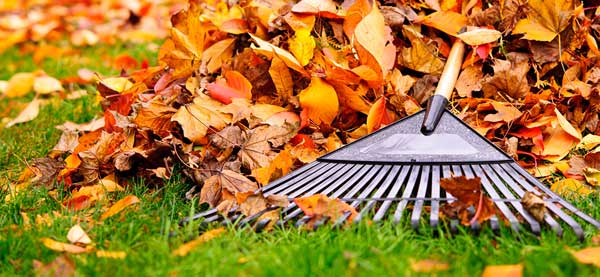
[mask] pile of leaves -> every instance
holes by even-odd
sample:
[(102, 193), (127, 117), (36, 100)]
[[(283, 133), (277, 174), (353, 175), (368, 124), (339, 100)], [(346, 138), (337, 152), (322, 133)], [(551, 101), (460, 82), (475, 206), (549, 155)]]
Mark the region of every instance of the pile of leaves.
[[(539, 177), (560, 171), (572, 181), (565, 186), (576, 191), (598, 184), (600, 165), (598, 161), (600, 95), (599, 90), (598, 9), (573, 0), (405, 1), (330, 0), (274, 1), (190, 1), (188, 8), (173, 15), (169, 37), (159, 49), (159, 65), (118, 77), (101, 79), (97, 86), (104, 110), (103, 116), (88, 124), (66, 123), (60, 127), (64, 132), (59, 142), (47, 157), (35, 160), (12, 187), (14, 193), (31, 185), (51, 186), (57, 180), (74, 192), (103, 183), (107, 178), (123, 185), (131, 177), (142, 177), (151, 185), (159, 185), (179, 167), (194, 186), (188, 193), (189, 198), (199, 194), (200, 201), (225, 212), (237, 206), (246, 215), (265, 208), (288, 205), (286, 199), (252, 194), (256, 189), (327, 152), (349, 143), (394, 121), (419, 111), (433, 92), (453, 41), (459, 39), (468, 44), (467, 57), (463, 65), (450, 106), (458, 116), (527, 167), (535, 167)], [(73, 198), (64, 205), (79, 209), (90, 205)]]

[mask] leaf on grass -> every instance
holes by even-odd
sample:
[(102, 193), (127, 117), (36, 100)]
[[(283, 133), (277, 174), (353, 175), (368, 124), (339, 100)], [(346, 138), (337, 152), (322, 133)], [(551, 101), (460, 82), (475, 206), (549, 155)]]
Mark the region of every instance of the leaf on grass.
[(600, 267), (600, 247), (589, 247), (577, 251), (569, 249), (568, 250), (579, 263), (586, 264), (592, 264), (597, 267)]
[(346, 223), (352, 222), (353, 218), (357, 215), (356, 209), (339, 199), (335, 198), (330, 198), (322, 194), (316, 194), (314, 195), (300, 198), (296, 198), (292, 201), (311, 219), (307, 223), (308, 228), (313, 228), (316, 222), (324, 218), (331, 222), (335, 222), (340, 218), (347, 215)]
[(121, 260), (126, 258), (127, 254), (125, 251), (111, 251), (99, 250), (95, 252), (96, 256), (96, 257), (101, 258), (120, 259), (122, 259)]
[(52, 94), (50, 93), (64, 91), (64, 89), (60, 81), (50, 76), (41, 76), (35, 78), (33, 84), (33, 90), (37, 93), (43, 95)]
[(74, 276), (76, 267), (74, 261), (66, 254), (58, 256), (51, 262), (47, 264), (43, 264), (42, 262), (37, 260), (33, 260), (33, 269), (35, 273), (35, 276), (64, 276), (62, 277), (70, 276)]
[(482, 277), (495, 277), (502, 276), (519, 277), (523, 275), (524, 264), (513, 264), (511, 265), (492, 265), (486, 266), (482, 274)]
[(315, 39), (311, 35), (311, 30), (306, 29), (302, 29), (295, 32), (295, 36), (289, 40), (289, 47), (290, 51), (296, 58), (300, 64), (300, 65), (305, 66), (309, 63), (313, 56), (316, 45)]
[(11, 77), (8, 81), (6, 88), (3, 94), (10, 98), (17, 97), (21, 97), (26, 95), (32, 90), (35, 76), (33, 73), (17, 73)]
[(570, 18), (573, 14), (574, 3), (570, 0), (530, 0), (528, 3), (531, 11), (526, 18), (518, 21), (512, 32), (514, 34), (524, 34), (523, 39), (542, 41), (548, 42), (551, 41), (568, 26)]
[(528, 211), (538, 222), (543, 222), (544, 216), (546, 212), (546, 208), (544, 200), (539, 196), (529, 191), (527, 191), (520, 201), (526, 211)]
[(210, 230), (204, 233), (197, 238), (180, 246), (180, 247), (173, 251), (172, 254), (176, 256), (186, 256), (190, 252), (200, 245), (211, 240), (221, 236), (226, 232), (226, 229), (221, 227), (216, 229)]
[[(451, 218), (456, 218), (460, 219), (463, 225), (470, 225), (476, 221), (481, 224), (493, 216), (497, 214), (496, 208), (493, 202), (488, 196), (484, 195), (482, 188), (481, 179), (478, 177), (472, 178), (468, 178), (464, 176), (456, 176), (449, 178), (442, 178), (440, 181), (440, 186), (447, 192), (458, 199), (453, 202), (444, 204), (441, 208), (441, 212), (445, 215)], [(469, 210), (471, 207), (475, 209), (475, 214), (471, 217)]]
[(44, 101), (38, 98), (34, 98), (26, 107), (26, 108), (19, 113), (19, 115), (10, 121), (5, 125), (5, 128), (9, 128), (17, 124), (28, 122), (34, 119), (38, 116), (40, 108), (43, 102)]
[(88, 249), (73, 244), (69, 244), (56, 241), (50, 238), (42, 238), (41, 240), (43, 244), (43, 245), (52, 250), (60, 252), (64, 252), (76, 254), (88, 252)]
[(101, 215), (100, 220), (103, 220), (112, 216), (120, 212), (124, 209), (129, 206), (140, 202), (139, 198), (133, 195), (129, 195), (118, 201), (113, 205), (105, 212)]
[(339, 106), (338, 98), (335, 89), (329, 84), (318, 77), (313, 77), (310, 84), (307, 88), (300, 92), (299, 96), (300, 104), (303, 109), (303, 113), (306, 113), (306, 118), (317, 124), (325, 123), (326, 124), (331, 124), (337, 115)]
[(91, 243), (92, 242), (87, 233), (83, 230), (79, 224), (75, 224), (77, 225), (72, 226), (68, 232), (67, 237), (67, 238), (70, 242), (74, 244), (79, 243), (84, 244), (86, 245)]
[(230, 104), (233, 98), (241, 98), (252, 99), (251, 89), (252, 91), (252, 84), (240, 73), (236, 71), (231, 70), (226, 72), (223, 77), (219, 78), (213, 83), (207, 85), (207, 90), (210, 96), (224, 104)]
[(431, 259), (420, 260), (416, 260), (411, 258), (409, 261), (410, 261), (410, 267), (413, 272), (424, 273), (431, 273), (443, 271), (447, 271), (449, 268), (449, 263)]
[(574, 197), (572, 196), (581, 197), (581, 196), (585, 197), (594, 192), (594, 191), (586, 185), (581, 183), (581, 182), (571, 178), (567, 178), (556, 182), (552, 184), (551, 189), (553, 191), (564, 197)]

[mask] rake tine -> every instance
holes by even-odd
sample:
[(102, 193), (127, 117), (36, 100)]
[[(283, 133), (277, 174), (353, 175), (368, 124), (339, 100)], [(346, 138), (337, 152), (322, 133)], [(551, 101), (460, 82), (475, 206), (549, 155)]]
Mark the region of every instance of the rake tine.
[[(388, 187), (392, 184), (400, 170), (401, 166), (397, 165), (394, 165), (387, 175), (385, 179), (379, 187), (378, 185), (378, 189), (372, 197), (375, 198), (379, 198), (387, 191)], [(359, 222), (365, 214), (369, 212), (376, 202), (376, 200), (369, 200), (368, 202), (358, 215), (354, 218), (354, 222)]]
[(182, 226), (183, 226), (191, 222), (202, 218), (207, 218), (205, 217), (211, 216), (217, 213), (217, 209), (216, 208), (212, 208), (212, 209), (200, 213), (194, 214), (194, 215), (190, 217), (186, 217), (181, 220), (180, 219), (179, 225)]
[[(291, 193), (287, 193), (291, 198), (295, 198), (301, 195), (313, 195), (324, 189), (331, 187), (333, 182), (333, 186), (336, 187), (338, 186), (336, 184), (339, 179), (344, 177), (349, 178), (353, 174), (346, 174), (355, 166), (352, 164), (345, 164), (341, 169), (337, 170), (331, 170), (335, 173), (330, 176), (326, 176), (322, 178), (319, 178), (319, 182), (314, 182), (319, 185), (313, 187), (309, 186), (305, 186)], [(310, 189), (307, 193), (306, 191)]]
[(239, 222), (238, 224), (239, 226), (243, 226), (247, 225), (261, 216), (267, 212), (268, 212), (277, 208), (269, 207), (268, 207), (250, 216), (246, 217)]
[[(481, 178), (481, 182), (484, 188), (489, 195), (494, 199), (500, 199), (500, 197), (489, 181), (487, 177), (483, 171), (478, 167), (474, 167), (475, 175)], [(508, 219), (511, 224), (513, 230), (518, 233), (521, 227), (518, 220), (510, 210), (508, 206), (503, 202), (498, 202), (494, 201), (496, 205), (500, 210)], [(471, 179), (473, 173), (471, 168), (467, 166), (463, 166), (463, 168), (467, 174), (466, 175)]]
[(293, 179), (306, 173), (318, 166), (323, 166), (322, 163), (318, 162), (314, 162), (305, 165), (289, 173), (289, 174), (278, 179), (259, 189), (264, 192), (273, 188), (279, 187), (281, 184)]
[(418, 177), (421, 170), (421, 166), (417, 165), (416, 167), (415, 165), (415, 170), (412, 171), (402, 196), (403, 200), (400, 201), (394, 214), (393, 224), (397, 224), (400, 222), (403, 212), (406, 207), (409, 201), (405, 199), (411, 195)]
[(340, 218), (336, 220), (332, 226), (334, 228), (338, 228), (342, 226), (344, 222), (346, 222), (349, 218), (351, 214), (350, 212), (345, 212)]
[[(393, 186), (391, 190), (386, 197), (392, 198), (393, 197), (397, 197), (400, 190), (401, 189), (405, 179), (409, 172), (411, 167), (410, 165), (403, 166), (399, 176), (395, 181)], [(390, 200), (385, 200), (380, 207), (376, 213), (373, 219), (376, 222), (382, 220), (385, 215), (387, 211), (394, 201)]]
[(266, 226), (272, 221), (268, 217), (257, 222), (255, 228), (255, 232), (259, 233), (263, 231)]
[(421, 213), (423, 206), (424, 202), (425, 201), (421, 199), (424, 198), (428, 187), (430, 174), (430, 166), (424, 166), (422, 171), (419, 185), (417, 195), (418, 200), (415, 203), (411, 217), (411, 225), (413, 229), (418, 230)]
[(324, 174), (328, 173), (331, 169), (340, 164), (328, 163), (320, 163), (320, 167), (314, 167), (308, 172), (305, 175), (301, 176), (300, 181), (294, 182), (290, 182), (294, 179), (289, 180), (290, 185), (277, 187), (272, 187), (272, 190), (264, 190), (264, 195), (267, 196), (273, 194), (284, 194), (290, 191), (306, 185), (310, 185), (315, 180), (324, 177)]
[[(443, 177), (446, 178), (450, 178), (455, 175), (460, 176), (458, 175), (463, 175), (462, 170), (458, 167), (453, 166), (451, 167), (447, 165), (442, 165), (443, 171)], [(456, 233), (458, 232), (458, 228), (459, 222), (457, 219), (451, 219), (450, 222), (450, 229), (452, 233)], [(449, 193), (445, 191), (444, 191), (448, 199), (454, 197)], [(448, 203), (452, 203), (454, 201), (452, 200), (447, 200)], [(496, 225), (492, 224), (492, 225), (493, 230), (495, 226), (498, 226), (497, 222)]]
[(440, 183), (439, 185), (440, 177), (440, 166), (432, 166), (432, 178), (431, 183), (432, 187), (431, 192), (431, 196), (432, 200), (431, 201), (430, 224), (431, 228), (436, 228), (438, 224), (439, 220), (439, 210), (440, 204), (438, 200), (435, 200), (440, 198)]
[(298, 228), (306, 224), (310, 219), (310, 217), (309, 216), (305, 216), (303, 217), (296, 222), (294, 226), (297, 228)]
[[(513, 188), (520, 198), (524, 197), (524, 192), (517, 186), (513, 183), (511, 179), (504, 175), (501, 180), (493, 169), (488, 165), (484, 165), (480, 166), (478, 165), (473, 167), (479, 168), (479, 170), (485, 172), (496, 186), (501, 192), (505, 198), (509, 199), (514, 196), (512, 192), (504, 185), (505, 182), (509, 184), (511, 188)], [(511, 205), (521, 214), (528, 223), (532, 232), (536, 235), (539, 235), (542, 229), (536, 219), (531, 216), (528, 211), (527, 212), (519, 201), (510, 201)]]
[(522, 168), (512, 163), (512, 167), (518, 172), (520, 176), (525, 177), (529, 182), (534, 184), (552, 198), (559, 199), (563, 200), (561, 201), (561, 205), (578, 216), (594, 226), (598, 229), (600, 229), (600, 222), (599, 222), (590, 216), (582, 212), (576, 208), (570, 203), (564, 200), (559, 196), (547, 187), (542, 184)]

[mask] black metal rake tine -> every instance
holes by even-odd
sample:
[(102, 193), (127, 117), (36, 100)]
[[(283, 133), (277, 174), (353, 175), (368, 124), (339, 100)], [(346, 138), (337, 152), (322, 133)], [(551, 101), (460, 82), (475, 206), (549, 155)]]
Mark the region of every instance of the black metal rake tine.
[(421, 165), (417, 165), (411, 173), (405, 187), (403, 188), (405, 189), (402, 195), (403, 200), (399, 202), (395, 212), (394, 215), (393, 224), (397, 224), (400, 222), (403, 212), (406, 207), (408, 203), (407, 197), (408, 199), (412, 193), (418, 177), (419, 177), (421, 169)]
[[(355, 164), (340, 164), (344, 166), (339, 169), (333, 171), (333, 175), (328, 175), (320, 178), (315, 182), (316, 186), (304, 186), (299, 189), (285, 194), (290, 198), (294, 198), (298, 197), (302, 195), (313, 195), (320, 192), (320, 191), (332, 186), (332, 183), (334, 183), (333, 186), (336, 187), (335, 183), (339, 179), (344, 177), (348, 171), (354, 168)], [(310, 190), (307, 192), (305, 191)]]
[(202, 218), (206, 218), (207, 216), (211, 216), (217, 213), (217, 210), (214, 208), (211, 209), (200, 213), (194, 214), (194, 215), (190, 217), (186, 217), (181, 220), (180, 219), (179, 225), (182, 226), (187, 224), (191, 222)]
[(297, 182), (291, 182), (295, 179), (289, 179), (286, 181), (290, 184), (286, 186), (274, 187), (270, 190), (264, 190), (263, 192), (265, 196), (273, 194), (285, 194), (285, 193), (303, 186), (303, 185), (310, 184), (315, 180), (317, 180), (322, 177), (326, 173), (334, 167), (340, 164), (326, 163), (320, 163), (320, 167), (314, 167), (303, 175)]
[(432, 166), (431, 194), (431, 199), (430, 225), (432, 228), (436, 228), (438, 224), (439, 220), (439, 212), (440, 204), (438, 200), (441, 196), (440, 193), (440, 166)]
[[(462, 170), (458, 167), (454, 166), (444, 165), (442, 167), (443, 178), (450, 178), (455, 175), (460, 176), (458, 175), (463, 176)], [(450, 226), (451, 232), (455, 233), (458, 232), (458, 228), (459, 222), (457, 219), (451, 219), (450, 222)], [(446, 191), (444, 191), (446, 195), (447, 199), (453, 197), (451, 194)], [(492, 224), (492, 228), (494, 228), (494, 226), (498, 226), (498, 224)], [(451, 203), (454, 201), (452, 200), (448, 200), (447, 203)]]
[[(514, 231), (518, 233), (521, 227), (519, 222), (515, 215), (511, 212), (509, 207), (503, 202), (498, 202), (494, 201), (494, 203), (500, 210), (503, 214), (509, 221), (511, 223), (511, 227)], [(500, 197), (496, 191), (493, 186), (489, 181), (487, 176), (482, 172), (480, 168), (476, 168), (475, 172), (478, 177), (480, 177), (482, 185), (488, 194), (494, 199), (500, 199)], [(471, 168), (468, 166), (463, 166), (463, 168), (468, 177), (471, 178), (473, 173)]]
[[(473, 167), (485, 173), (492, 181), (504, 196), (506, 199), (514, 198), (514, 194), (504, 185), (504, 182), (509, 183), (516, 193), (518, 197), (522, 198), (524, 194), (518, 186), (513, 186), (511, 179), (506, 176), (502, 178), (504, 180), (501, 180), (494, 170), (490, 166), (486, 165), (474, 165)], [(523, 217), (529, 225), (531, 230), (535, 235), (539, 235), (541, 231), (540, 225), (538, 221), (526, 211), (519, 201), (510, 201), (510, 203)]]
[[(379, 198), (386, 192), (388, 188), (394, 181), (400, 170), (401, 166), (399, 165), (394, 165), (385, 179), (379, 187), (375, 194), (371, 197), (375, 198)], [(359, 222), (365, 214), (369, 212), (376, 202), (376, 200), (369, 200), (365, 206), (364, 206), (360, 212), (354, 219), (355, 222)]]
[[(402, 187), (405, 179), (408, 174), (411, 167), (410, 165), (403, 166), (399, 176), (395, 179), (394, 185), (386, 197), (392, 198), (398, 196), (398, 193)], [(385, 216), (387, 211), (394, 201), (391, 200), (385, 200), (380, 207), (374, 216), (373, 221), (380, 221)]]
[(301, 167), (274, 181), (259, 189), (264, 192), (269, 190), (273, 188), (279, 187), (280, 185), (306, 173), (306, 172), (310, 170), (314, 170), (314, 168), (318, 166), (322, 166), (322, 163), (318, 162), (314, 162), (305, 165)]
[(413, 229), (418, 230), (419, 226), (420, 216), (421, 218), (421, 212), (423, 208), (424, 200), (421, 199), (425, 197), (429, 183), (430, 171), (430, 166), (423, 166), (420, 178), (420, 182), (418, 188), (417, 196), (418, 200), (416, 200), (411, 217), (411, 225)]

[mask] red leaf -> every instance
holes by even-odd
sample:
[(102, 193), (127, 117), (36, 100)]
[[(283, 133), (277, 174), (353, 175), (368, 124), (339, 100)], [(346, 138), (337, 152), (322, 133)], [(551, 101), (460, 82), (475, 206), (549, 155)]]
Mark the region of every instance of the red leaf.
[(297, 145), (302, 145), (306, 148), (313, 149), (315, 149), (316, 146), (314, 142), (311, 138), (311, 137), (305, 134), (297, 134), (297, 135), (293, 137), (290, 141), (294, 146)]
[(86, 195), (83, 195), (70, 199), (63, 203), (66, 207), (68, 209), (72, 211), (79, 211), (83, 209), (88, 208), (92, 203), (90, 196)]
[(251, 99), (252, 97), (251, 91), (252, 87), (251, 83), (240, 73), (236, 71), (228, 71), (224, 74), (224, 78), (219, 79), (213, 83), (207, 85), (207, 89), (211, 97), (225, 104), (229, 104), (232, 102), (231, 98), (242, 98)]
[(544, 150), (544, 146), (543, 141), (544, 140), (542, 132), (540, 127), (528, 128), (524, 127), (517, 131), (518, 132), (510, 133), (520, 138), (528, 138), (532, 139), (533, 143), (539, 148), (543, 151)]
[(488, 56), (489, 56), (492, 49), (490, 43), (486, 43), (488, 44), (479, 45), (475, 47), (475, 50), (477, 54), (482, 60), (486, 60)]

